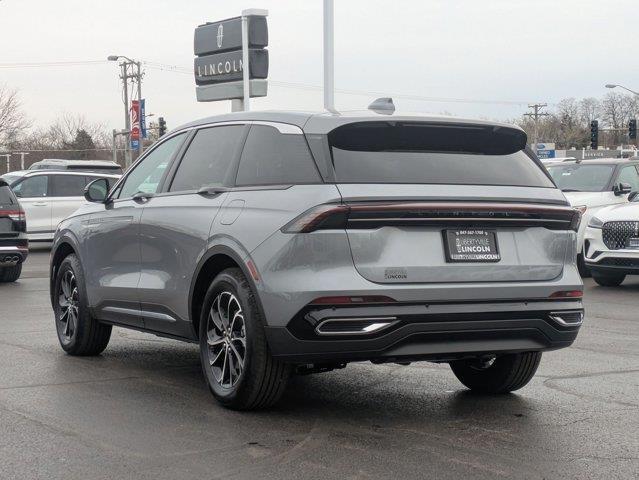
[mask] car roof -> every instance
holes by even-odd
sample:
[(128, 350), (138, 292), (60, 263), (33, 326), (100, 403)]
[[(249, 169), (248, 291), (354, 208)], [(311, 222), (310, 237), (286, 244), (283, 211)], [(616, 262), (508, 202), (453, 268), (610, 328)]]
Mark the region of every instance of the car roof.
[(456, 117), (444, 115), (437, 115), (413, 113), (397, 113), (388, 114), (368, 110), (364, 111), (354, 111), (334, 113), (326, 112), (274, 111), (237, 112), (207, 117), (188, 123), (176, 128), (173, 132), (214, 123), (239, 121), (238, 122), (256, 121), (284, 123), (294, 125), (308, 133), (315, 134), (325, 134), (342, 125), (350, 123), (370, 121), (413, 121), (439, 123), (482, 125), (509, 128), (521, 130), (518, 126), (510, 124), (491, 121)]
[(120, 166), (117, 163), (109, 160), (80, 160), (58, 159), (44, 159), (33, 164), (37, 164), (47, 164), (45, 163), (54, 164), (61, 164), (65, 165), (70, 164), (74, 164), (88, 166), (103, 166), (107, 165), (112, 166)]
[(118, 178), (122, 175), (113, 173), (91, 172), (72, 170), (22, 170), (20, 171), (15, 171), (9, 172), (5, 175), (24, 177), (36, 176), (41, 175), (71, 175), (94, 176), (114, 178)]

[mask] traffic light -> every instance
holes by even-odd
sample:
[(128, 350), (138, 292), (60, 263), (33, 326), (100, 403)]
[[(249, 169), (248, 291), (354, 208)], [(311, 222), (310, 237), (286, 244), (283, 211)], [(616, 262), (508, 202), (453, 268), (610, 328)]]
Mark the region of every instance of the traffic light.
[(598, 147), (598, 121), (596, 120), (592, 120), (590, 124), (590, 139), (591, 139), (590, 143), (591, 149), (596, 150)]
[(163, 116), (158, 118), (159, 128), (159, 135), (160, 137), (166, 134), (167, 129), (166, 122)]
[(635, 119), (631, 119), (628, 126), (629, 128), (629, 139), (636, 139), (637, 137), (637, 120)]

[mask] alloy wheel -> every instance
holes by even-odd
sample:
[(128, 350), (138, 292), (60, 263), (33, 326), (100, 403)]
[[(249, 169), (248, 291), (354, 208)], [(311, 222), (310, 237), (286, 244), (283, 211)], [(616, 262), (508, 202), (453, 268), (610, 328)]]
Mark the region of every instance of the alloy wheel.
[(73, 271), (67, 270), (63, 275), (58, 294), (58, 302), (60, 309), (60, 316), (58, 320), (60, 334), (66, 342), (70, 342), (77, 329), (79, 310), (79, 296), (77, 282)]
[(243, 372), (246, 354), (246, 331), (242, 307), (234, 294), (226, 290), (217, 295), (210, 309), (207, 321), (207, 340), (209, 365), (215, 381), (223, 388), (232, 388), (237, 382)]

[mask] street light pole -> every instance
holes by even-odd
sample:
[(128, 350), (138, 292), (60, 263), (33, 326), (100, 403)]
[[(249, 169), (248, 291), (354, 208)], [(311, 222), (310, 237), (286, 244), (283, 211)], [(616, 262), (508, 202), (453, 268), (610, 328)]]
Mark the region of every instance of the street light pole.
[(324, 83), (323, 88), (324, 92), (324, 108), (331, 113), (337, 113), (334, 104), (334, 4), (333, 0), (324, 0), (323, 7), (323, 69)]
[[(123, 97), (125, 117), (125, 130), (130, 132), (131, 128), (130, 121), (129, 102), (128, 87), (127, 63), (123, 63), (120, 64), (122, 71), (121, 78), (123, 81)], [(131, 154), (130, 141), (130, 137), (125, 138), (125, 149), (124, 153), (125, 159), (125, 167), (128, 168), (130, 167), (132, 161)]]

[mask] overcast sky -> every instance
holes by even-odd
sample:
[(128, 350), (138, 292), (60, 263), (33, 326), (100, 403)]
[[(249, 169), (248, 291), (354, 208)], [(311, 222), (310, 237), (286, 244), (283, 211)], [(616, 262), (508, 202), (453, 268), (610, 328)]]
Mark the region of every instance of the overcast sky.
[[(606, 93), (603, 84), (613, 82), (639, 89), (639, 19), (636, 0), (335, 0), (336, 89), (472, 101), (431, 101), (395, 99), (399, 109), (502, 119), (514, 118), (525, 112), (527, 102), (539, 101), (551, 104), (564, 97), (600, 96)], [(147, 101), (147, 112), (165, 116), (170, 128), (192, 119), (230, 110), (230, 102), (197, 104), (192, 73), (194, 27), (201, 23), (237, 16), (243, 8), (266, 8), (269, 12), (270, 85), (268, 98), (252, 100), (253, 109), (322, 109), (322, 94), (320, 89), (283, 87), (278, 81), (320, 86), (322, 81), (322, 0), (127, 0), (0, 0), (0, 84), (18, 88), (30, 119), (43, 126), (63, 112), (82, 113), (91, 121), (102, 122), (109, 128), (123, 128), (123, 114), (117, 65), (106, 62), (80, 66), (5, 68), (17, 62), (103, 61), (108, 54), (121, 54), (145, 61), (178, 66), (187, 73), (147, 67), (142, 89)], [(341, 110), (364, 108), (376, 95), (336, 94), (336, 105)]]

